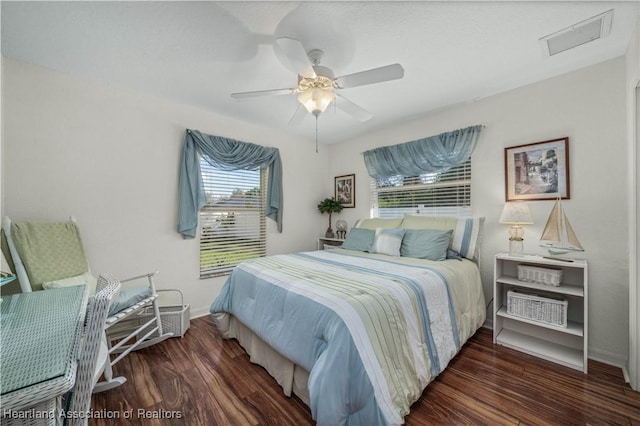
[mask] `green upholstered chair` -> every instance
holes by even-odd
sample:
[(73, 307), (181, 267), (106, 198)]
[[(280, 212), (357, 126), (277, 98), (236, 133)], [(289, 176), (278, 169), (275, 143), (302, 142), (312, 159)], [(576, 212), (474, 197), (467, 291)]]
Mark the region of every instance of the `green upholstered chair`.
[[(96, 280), (91, 273), (85, 254), (78, 226), (74, 218), (66, 222), (49, 222), (43, 221), (13, 222), (5, 216), (2, 226), (22, 292), (85, 284), (89, 286), (90, 294), (95, 294)], [(110, 304), (101, 351), (101, 357), (105, 361), (98, 364), (99, 370), (104, 376), (104, 380), (96, 384), (93, 392), (99, 392), (119, 386), (127, 380), (123, 376), (113, 378), (112, 367), (133, 350), (141, 349), (158, 343), (174, 335), (163, 331), (154, 279), (157, 271), (133, 277), (119, 280), (122, 286), (117, 298)]]

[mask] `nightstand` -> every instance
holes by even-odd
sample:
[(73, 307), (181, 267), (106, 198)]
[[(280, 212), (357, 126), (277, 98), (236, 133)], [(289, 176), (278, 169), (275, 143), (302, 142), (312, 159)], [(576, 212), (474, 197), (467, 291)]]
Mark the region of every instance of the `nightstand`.
[(319, 237), (317, 241), (317, 250), (332, 248), (340, 247), (345, 240), (344, 239), (334, 238)]
[[(549, 259), (534, 255), (512, 256), (503, 253), (495, 255), (494, 272), (493, 343), (509, 347), (587, 373), (588, 345), (588, 269), (586, 260), (565, 261)], [(520, 280), (518, 270), (519, 264), (525, 273), (549, 271), (561, 277), (557, 286)], [(523, 277), (530, 278), (530, 274)]]

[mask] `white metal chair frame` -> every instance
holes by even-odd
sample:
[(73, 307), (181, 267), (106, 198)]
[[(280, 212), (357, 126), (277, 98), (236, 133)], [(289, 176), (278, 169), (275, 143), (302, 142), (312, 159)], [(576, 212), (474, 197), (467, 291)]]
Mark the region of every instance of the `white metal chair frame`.
[[(104, 365), (104, 373), (105, 381), (97, 383), (94, 389), (94, 393), (105, 391), (116, 387), (127, 381), (122, 375), (113, 379), (112, 367), (132, 351), (142, 349), (156, 344), (173, 336), (173, 333), (164, 333), (157, 298), (157, 293), (164, 290), (156, 290), (153, 278), (159, 272), (155, 272), (120, 280), (120, 284), (146, 278), (152, 290), (152, 295), (131, 306), (108, 317), (105, 323), (105, 337), (106, 347), (100, 348), (103, 352), (107, 350), (108, 356)], [(150, 303), (154, 312), (152, 317), (141, 325), (139, 315)], [(113, 360), (110, 356), (118, 354)], [(157, 337), (151, 337), (154, 333)], [(131, 342), (135, 338), (135, 342)]]
[[(96, 384), (92, 392), (96, 393), (112, 389), (126, 382), (125, 376), (113, 377), (112, 367), (132, 351), (142, 349), (153, 345), (172, 337), (174, 333), (164, 333), (157, 298), (160, 290), (156, 290), (153, 278), (159, 271), (146, 274), (119, 280), (122, 284), (146, 278), (152, 292), (150, 296), (108, 317), (105, 322), (104, 331), (99, 357), (105, 361), (99, 365), (96, 374), (97, 378), (104, 373), (104, 380)], [(22, 260), (11, 236), (11, 221), (8, 217), (4, 217), (2, 223), (11, 256), (13, 260), (19, 282), (23, 292), (32, 292), (31, 284)], [(152, 318), (140, 325), (139, 315), (147, 308), (151, 306), (153, 310)], [(77, 227), (77, 223), (74, 217), (70, 217), (70, 221)], [(112, 355), (116, 355), (112, 360)]]

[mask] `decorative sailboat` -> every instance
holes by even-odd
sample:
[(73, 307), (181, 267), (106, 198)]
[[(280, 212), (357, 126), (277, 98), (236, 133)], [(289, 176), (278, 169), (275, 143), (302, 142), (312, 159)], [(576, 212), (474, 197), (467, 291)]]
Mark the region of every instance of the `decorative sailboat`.
[(584, 251), (562, 207), (560, 198), (559, 196), (553, 207), (543, 231), (541, 238), (541, 246), (546, 248), (551, 256), (555, 256), (567, 253), (571, 251)]

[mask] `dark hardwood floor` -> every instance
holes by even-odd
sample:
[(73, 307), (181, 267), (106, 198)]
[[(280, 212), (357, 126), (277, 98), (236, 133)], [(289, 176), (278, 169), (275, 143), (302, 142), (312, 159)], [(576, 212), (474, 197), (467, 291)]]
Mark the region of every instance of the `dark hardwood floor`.
[[(250, 362), (248, 356), (235, 340), (223, 340), (208, 316), (193, 320), (184, 338), (173, 338), (155, 346), (131, 354), (115, 366), (115, 373), (125, 375), (129, 380), (119, 388), (93, 396), (92, 415), (108, 418), (89, 420), (90, 425), (299, 425), (313, 424), (309, 409), (296, 397), (288, 398), (264, 369)], [(640, 394), (633, 391), (625, 382), (619, 369), (590, 360), (588, 375), (493, 344), (490, 330), (481, 329), (470, 340), (442, 374), (428, 386), (405, 420), (407, 425), (471, 424), (584, 425), (640, 425)]]

